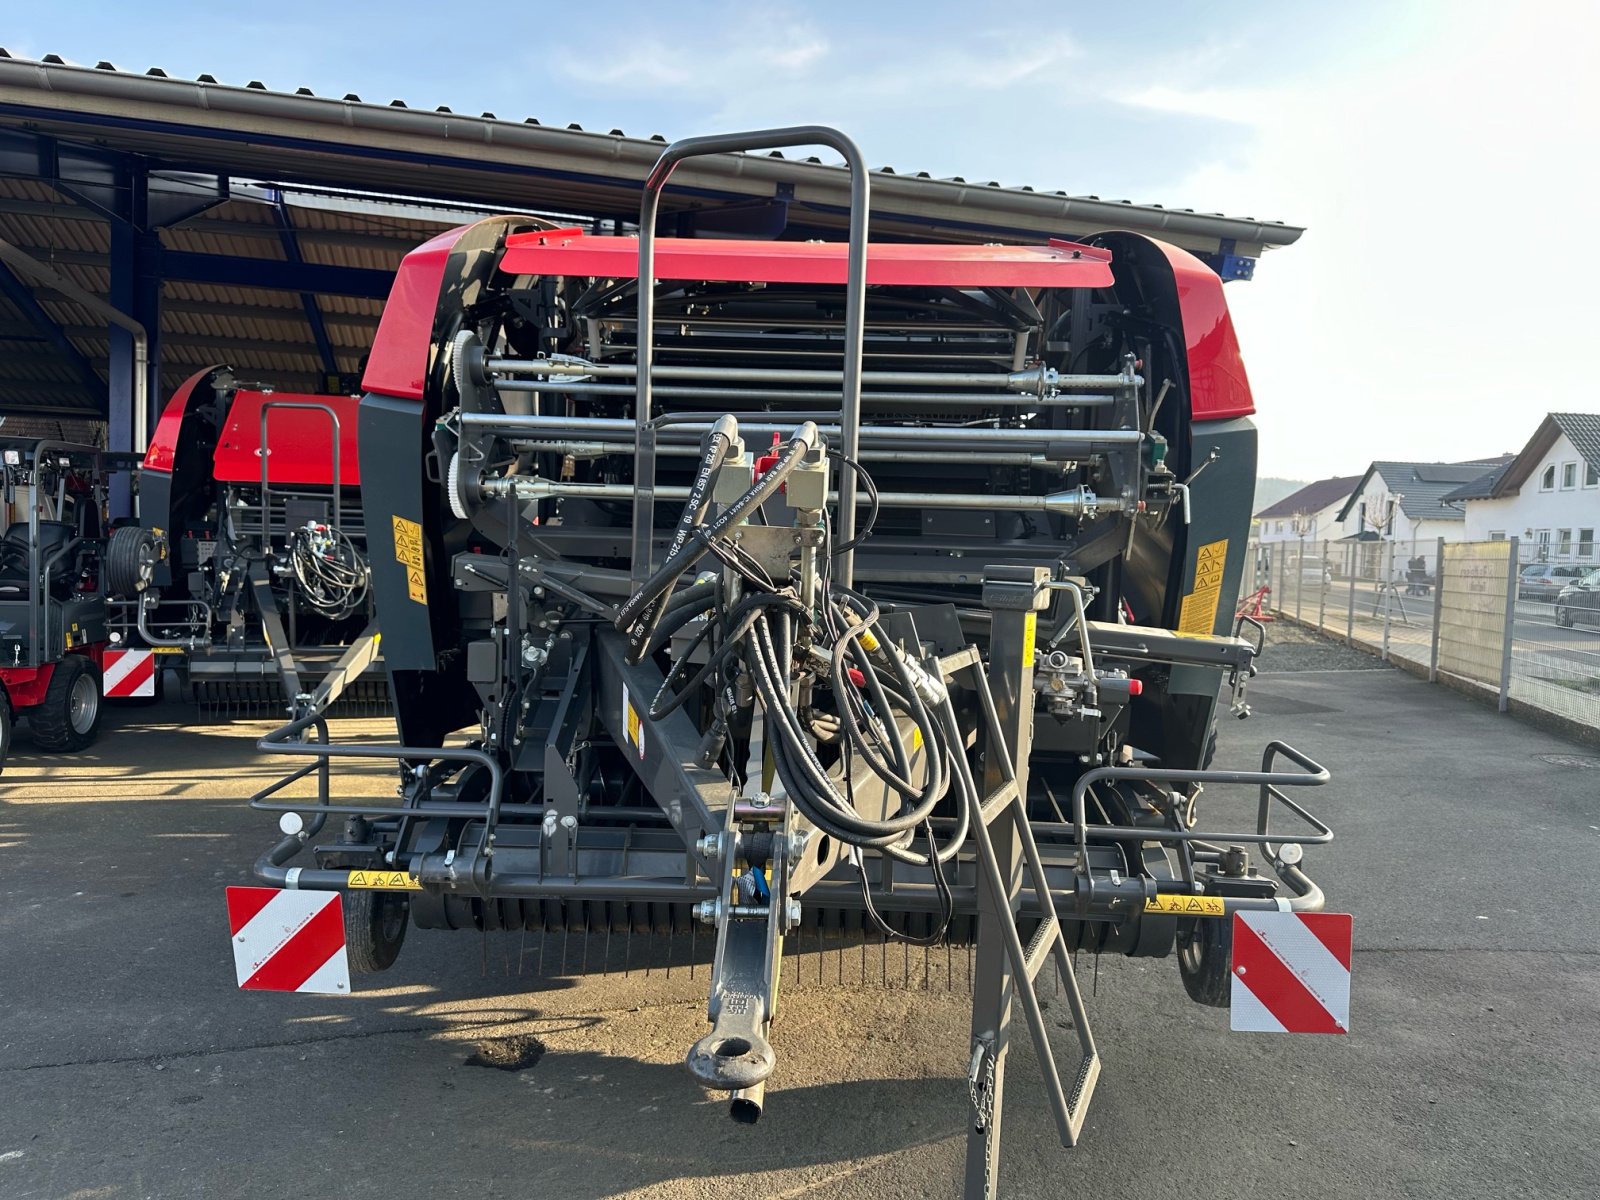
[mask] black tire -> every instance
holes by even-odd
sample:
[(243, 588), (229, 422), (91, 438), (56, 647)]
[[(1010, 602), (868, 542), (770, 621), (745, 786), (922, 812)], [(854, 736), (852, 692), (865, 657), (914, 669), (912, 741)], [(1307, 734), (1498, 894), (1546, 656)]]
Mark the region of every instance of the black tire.
[(343, 901), (349, 968), (353, 972), (367, 975), (387, 970), (396, 961), (409, 925), (409, 898), (402, 893), (362, 889), (346, 892)]
[(1570, 610), (1563, 606), (1557, 605), (1555, 609), (1555, 622), (1557, 626), (1565, 628), (1570, 628), (1574, 626), (1574, 621), (1572, 616)]
[(88, 659), (79, 654), (67, 654), (54, 668), (43, 703), (28, 711), (28, 717), (35, 744), (42, 749), (55, 752), (75, 752), (88, 748), (96, 740), (103, 708), (100, 674)]
[(104, 562), (105, 589), (108, 594), (130, 598), (137, 596), (150, 586), (159, 554), (153, 534), (139, 525), (122, 526), (113, 531), (107, 545)]
[(1178, 963), (1185, 990), (1194, 1002), (1211, 1007), (1228, 1008), (1231, 1002), (1232, 921), (1228, 918), (1212, 918), (1180, 923), (1178, 934)]

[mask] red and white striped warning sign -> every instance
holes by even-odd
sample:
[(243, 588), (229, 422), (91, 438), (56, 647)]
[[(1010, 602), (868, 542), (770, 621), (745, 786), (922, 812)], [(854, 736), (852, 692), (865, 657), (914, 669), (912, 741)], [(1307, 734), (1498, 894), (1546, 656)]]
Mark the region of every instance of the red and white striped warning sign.
[(108, 698), (155, 697), (156, 656), (149, 650), (106, 650), (103, 657), (103, 695)]
[(1343, 1034), (1349, 1030), (1352, 917), (1348, 914), (1275, 912), (1238, 912), (1234, 916), (1231, 1006), (1231, 1029), (1240, 1031)]
[(341, 893), (254, 887), (228, 887), (227, 900), (232, 945), (239, 988), (349, 995), (350, 984)]

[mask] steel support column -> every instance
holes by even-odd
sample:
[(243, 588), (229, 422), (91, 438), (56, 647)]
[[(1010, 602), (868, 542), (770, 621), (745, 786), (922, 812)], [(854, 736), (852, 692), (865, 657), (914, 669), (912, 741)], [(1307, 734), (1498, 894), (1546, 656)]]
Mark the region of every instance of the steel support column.
[[(119, 172), (118, 213), (110, 219), (109, 303), (144, 327), (149, 342), (145, 393), (151, 410), (160, 404), (160, 358), (159, 347), (161, 286), (159, 237), (148, 226), (148, 173), (138, 165), (125, 165)], [(113, 325), (108, 327), (109, 360), (108, 381), (108, 448), (114, 451), (144, 451), (136, 433), (149, 430), (154, 413), (135, 414), (135, 339), (129, 331)], [(131, 514), (130, 479), (121, 475), (113, 480), (110, 499), (112, 517)]]

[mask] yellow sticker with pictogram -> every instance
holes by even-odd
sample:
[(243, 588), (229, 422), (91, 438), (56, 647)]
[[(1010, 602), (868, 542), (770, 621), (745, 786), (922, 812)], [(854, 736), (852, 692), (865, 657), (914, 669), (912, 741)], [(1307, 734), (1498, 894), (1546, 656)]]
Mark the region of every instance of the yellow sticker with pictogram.
[(1222, 897), (1197, 895), (1163, 894), (1146, 900), (1144, 911), (1148, 913), (1195, 916), (1223, 916), (1226, 912), (1225, 902)]
[(427, 598), (421, 526), (419, 522), (396, 516), (392, 516), (395, 560), (406, 568), (409, 599), (426, 606)]
[(1022, 653), (1021, 657), (1023, 670), (1031, 670), (1033, 666), (1036, 645), (1037, 625), (1037, 613), (1031, 611), (1025, 614)]
[(1214, 632), (1222, 588), (1229, 541), (1223, 539), (1200, 546), (1197, 553), (1193, 589), (1183, 598), (1177, 632), (1198, 635), (1210, 635)]
[(354, 889), (404, 891), (422, 890), (421, 885), (417, 878), (404, 871), (394, 870), (354, 870), (349, 872), (346, 887)]

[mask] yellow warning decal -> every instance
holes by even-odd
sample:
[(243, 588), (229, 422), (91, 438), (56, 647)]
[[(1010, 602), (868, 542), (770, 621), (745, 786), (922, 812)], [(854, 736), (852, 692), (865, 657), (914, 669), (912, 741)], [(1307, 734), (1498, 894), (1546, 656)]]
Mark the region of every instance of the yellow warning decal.
[(161, 655), (180, 655), (184, 651), (179, 647), (147, 647), (149, 653)]
[(426, 605), (427, 599), (421, 527), (420, 523), (398, 516), (392, 516), (395, 560), (406, 568), (409, 596), (411, 600)]
[(626, 740), (636, 748), (641, 762), (645, 756), (645, 747), (642, 731), (642, 723), (638, 713), (632, 704), (628, 688), (624, 683), (622, 694), (622, 705)]
[(1025, 616), (1022, 655), (1022, 665), (1024, 670), (1032, 670), (1036, 643), (1037, 619), (1037, 613), (1029, 611)]
[(422, 890), (417, 878), (399, 870), (355, 870), (349, 872), (346, 887), (354, 889), (385, 890), (398, 890), (403, 891)]
[(1214, 632), (1221, 592), (1229, 542), (1223, 539), (1200, 547), (1197, 556), (1193, 590), (1183, 599), (1177, 632), (1199, 635), (1209, 635)]
[(1224, 898), (1215, 896), (1167, 894), (1146, 899), (1145, 913), (1159, 913), (1173, 915), (1206, 916), (1224, 916), (1226, 911)]

